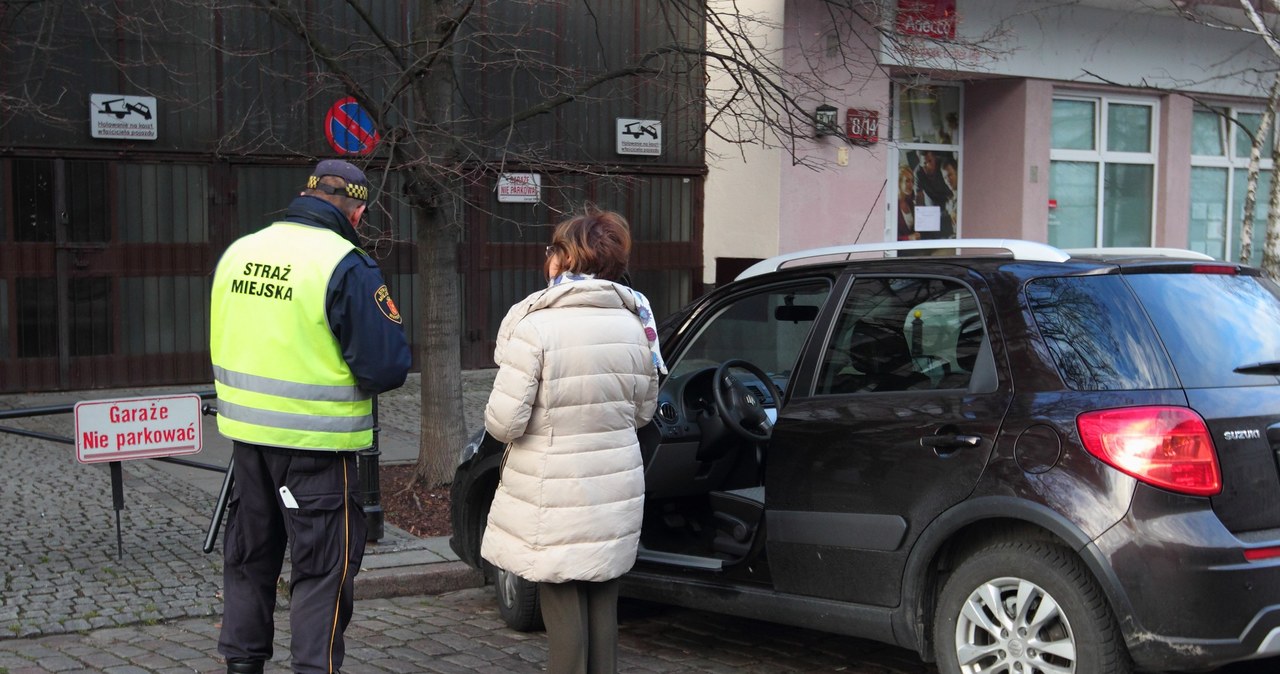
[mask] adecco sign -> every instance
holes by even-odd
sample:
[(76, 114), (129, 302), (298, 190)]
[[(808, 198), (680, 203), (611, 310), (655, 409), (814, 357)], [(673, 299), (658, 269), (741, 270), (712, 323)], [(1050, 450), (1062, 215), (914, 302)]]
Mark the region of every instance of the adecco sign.
[(95, 463), (191, 454), (199, 452), (202, 446), (201, 400), (197, 394), (78, 402), (74, 407), (77, 460), (82, 463)]

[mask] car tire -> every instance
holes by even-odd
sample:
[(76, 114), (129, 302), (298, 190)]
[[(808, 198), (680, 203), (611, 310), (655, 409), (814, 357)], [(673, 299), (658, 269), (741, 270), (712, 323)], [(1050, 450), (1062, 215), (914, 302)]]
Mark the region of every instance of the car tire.
[(989, 546), (963, 559), (941, 588), (934, 618), (934, 645), (941, 674), (969, 674), (981, 671), (1006, 671), (993, 665), (1005, 661), (1009, 671), (1043, 672), (1046, 664), (1056, 665), (1063, 671), (1127, 674), (1133, 667), (1116, 620), (1101, 589), (1080, 560), (1069, 550), (1045, 541), (1008, 541)]
[(520, 632), (529, 632), (544, 629), (541, 611), (537, 584), (507, 571), (490, 565), (486, 561), (487, 570), (493, 579), (500, 616), (509, 627)]

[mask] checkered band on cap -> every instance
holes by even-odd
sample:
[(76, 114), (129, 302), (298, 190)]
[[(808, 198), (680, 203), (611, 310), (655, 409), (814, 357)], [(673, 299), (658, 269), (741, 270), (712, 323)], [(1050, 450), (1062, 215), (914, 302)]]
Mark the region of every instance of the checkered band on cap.
[(367, 201), (369, 196), (369, 188), (363, 185), (348, 183), (343, 187), (334, 187), (320, 184), (320, 176), (309, 176), (306, 187), (309, 189), (317, 189), (332, 194), (342, 194), (356, 200)]
[[(330, 159), (319, 162), (307, 182), (307, 188), (320, 190), (330, 194), (339, 194), (362, 201), (368, 201), (370, 194), (370, 185), (363, 172), (359, 168), (348, 162), (340, 160)], [(326, 176), (333, 176), (343, 179), (346, 184), (342, 187), (335, 187), (321, 184), (320, 179)]]

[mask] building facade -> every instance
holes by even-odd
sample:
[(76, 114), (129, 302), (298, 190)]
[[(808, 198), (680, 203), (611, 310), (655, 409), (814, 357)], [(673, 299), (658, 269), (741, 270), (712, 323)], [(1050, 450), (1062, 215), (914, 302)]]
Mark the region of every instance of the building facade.
[[(413, 342), (418, 342), (418, 217), (405, 176), (415, 141), (457, 135), (468, 155), (447, 157), (456, 176), (462, 366), (490, 366), (498, 323), (510, 305), (543, 283), (541, 269), (551, 226), (587, 202), (627, 214), (636, 240), (632, 277), (661, 313), (681, 305), (699, 292), (704, 164), (701, 140), (702, 61), (648, 60), (662, 76), (607, 77), (663, 44), (702, 45), (699, 4), (621, 0), (453, 3), (468, 10), (454, 36), (449, 131), (425, 129), (416, 112), (433, 103), (400, 94), (412, 65), (429, 47), (414, 34), (429, 3), (410, 0), (371, 3), (362, 14), (343, 2), (280, 3), (298, 11), (284, 21), (241, 3), (123, 1), (112, 3), (0, 4), (0, 392), (76, 389), (209, 382), (207, 307), (211, 274), (220, 253), (234, 238), (271, 223), (300, 188), (316, 159), (341, 156), (367, 169), (379, 197), (368, 222), (368, 251), (379, 261)], [(506, 127), (496, 122), (568, 94), (568, 99)], [(331, 76), (327, 58), (356, 75), (349, 82)], [(378, 103), (381, 128), (354, 96)]]
[[(1258, 127), (1277, 60), (1258, 36), (1193, 21), (1175, 10), (1187, 6), (1218, 25), (1249, 25), (1235, 3), (1154, 3), (1125, 0), (1089, 0), (1071, 3), (1007, 0), (892, 0), (862, 4), (864, 22), (815, 0), (791, 0), (780, 13), (787, 69), (798, 75), (818, 71), (831, 87), (808, 98), (807, 105), (834, 117), (834, 132), (798, 142), (794, 152), (775, 149), (771, 167), (756, 171), (756, 182), (777, 181), (777, 211), (760, 213), (754, 227), (778, 233), (753, 239), (754, 252), (744, 251), (741, 242), (721, 242), (716, 197), (734, 191), (714, 162), (708, 185), (707, 281), (716, 260), (760, 257), (809, 247), (915, 238), (1019, 237), (1067, 248), (1103, 246), (1170, 246), (1200, 251), (1221, 259), (1238, 259), (1251, 134)], [(1260, 262), (1271, 169), (1271, 141), (1262, 151), (1251, 262)], [(794, 153), (817, 159), (824, 169), (817, 171), (795, 164)], [(871, 48), (876, 52), (864, 62), (852, 63), (849, 56)]]

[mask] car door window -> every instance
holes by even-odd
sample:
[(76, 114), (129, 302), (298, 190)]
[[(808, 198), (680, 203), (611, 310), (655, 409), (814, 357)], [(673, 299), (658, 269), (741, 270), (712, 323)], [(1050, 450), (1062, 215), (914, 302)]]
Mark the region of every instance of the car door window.
[(746, 360), (783, 380), (789, 377), (807, 337), (830, 291), (830, 284), (825, 280), (767, 288), (761, 292), (735, 298), (715, 309), (714, 315), (700, 327), (696, 335), (677, 358), (677, 363), (671, 367), (671, 377), (676, 378), (733, 359)]
[(885, 277), (859, 279), (854, 282), (837, 318), (835, 327), (825, 349), (815, 389), (815, 394), (835, 394), (933, 389), (964, 389), (968, 387), (985, 339), (985, 331), (976, 300), (971, 290), (952, 279)]

